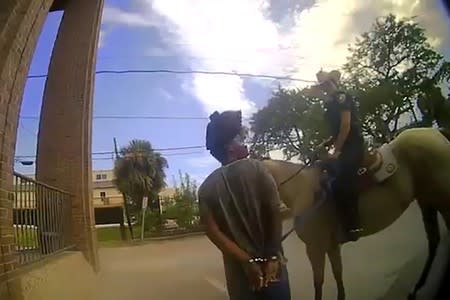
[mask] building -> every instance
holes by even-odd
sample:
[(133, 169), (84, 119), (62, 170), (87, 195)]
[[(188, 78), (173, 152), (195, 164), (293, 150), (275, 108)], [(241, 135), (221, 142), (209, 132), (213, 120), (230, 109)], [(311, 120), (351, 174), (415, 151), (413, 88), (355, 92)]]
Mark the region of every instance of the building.
[[(92, 190), (93, 196), (92, 196), (95, 213), (95, 218), (96, 224), (102, 224), (121, 223), (125, 220), (123, 195), (121, 193), (116, 187), (114, 183), (114, 170), (95, 170), (92, 177), (93, 179)], [(161, 213), (169, 205), (174, 202), (175, 188), (165, 188), (160, 193), (160, 205)]]
[[(94, 170), (93, 173), (93, 200), (94, 208), (119, 207), (123, 207), (123, 198), (122, 194), (118, 191), (114, 184), (114, 174), (113, 170)], [(164, 209), (164, 206), (170, 205), (175, 201), (174, 196), (177, 189), (169, 187), (164, 189), (160, 192), (159, 196), (161, 200), (161, 208)]]
[[(92, 176), (92, 199), (95, 212), (95, 219), (97, 224), (119, 223), (123, 221), (124, 217), (123, 200), (123, 196), (114, 184), (114, 174), (113, 170), (94, 170)], [(26, 179), (22, 180), (20, 177), (16, 177), (15, 184), (16, 195), (17, 199), (14, 202), (14, 209), (35, 209), (36, 205), (35, 200), (35, 196), (34, 185), (29, 183)], [(167, 206), (174, 203), (175, 188), (168, 187), (162, 190), (159, 195), (161, 200), (160, 203), (161, 211), (164, 211)], [(25, 178), (35, 179), (35, 175), (31, 174), (32, 175), (26, 175)]]
[(119, 207), (123, 207), (123, 197), (121, 193), (117, 189), (114, 184), (114, 175), (113, 170), (94, 170), (92, 176), (93, 180), (92, 189), (93, 195), (92, 199), (93, 199), (94, 208)]

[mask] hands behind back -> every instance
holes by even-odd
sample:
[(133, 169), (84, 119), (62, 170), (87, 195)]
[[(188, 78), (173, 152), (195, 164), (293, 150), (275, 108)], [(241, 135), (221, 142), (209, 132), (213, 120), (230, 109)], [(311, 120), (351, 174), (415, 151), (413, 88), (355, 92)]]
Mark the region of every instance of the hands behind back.
[(250, 286), (253, 291), (258, 291), (263, 287), (264, 283), (264, 274), (262, 268), (260, 264), (256, 262), (248, 262), (244, 268), (248, 278)]
[(279, 281), (279, 277), (278, 279), (280, 268), (280, 261), (278, 260), (268, 260), (270, 261), (264, 263), (263, 265), (264, 281), (264, 287), (268, 286), (270, 282), (274, 282)]
[(271, 282), (279, 281), (279, 277), (278, 279), (281, 264), (279, 260), (270, 260), (263, 262), (250, 262), (246, 265), (245, 270), (252, 290), (258, 291), (264, 287), (268, 287)]

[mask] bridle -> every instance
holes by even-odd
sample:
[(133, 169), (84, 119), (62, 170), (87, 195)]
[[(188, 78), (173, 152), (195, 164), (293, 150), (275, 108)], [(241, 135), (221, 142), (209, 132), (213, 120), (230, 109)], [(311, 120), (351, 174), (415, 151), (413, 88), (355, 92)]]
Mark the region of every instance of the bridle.
[[(310, 167), (315, 160), (316, 159), (311, 159), (305, 164), (299, 167), (300, 168), (287, 178), (280, 182), (279, 187), (278, 185), (278, 190), (285, 184), (292, 180), (294, 178), (299, 174), (305, 169), (308, 167)], [(281, 241), (282, 243), (294, 230), (295, 232), (295, 220), (292, 228), (282, 236)], [(317, 152), (316, 154), (315, 152), (313, 157), (316, 158), (317, 156)]]
[[(288, 177), (279, 183), (278, 187), (278, 191), (279, 191), (281, 187), (290, 181), (294, 178), (304, 170), (309, 167), (317, 160), (318, 160), (318, 155), (317, 151), (314, 151), (311, 159), (305, 164), (299, 167), (299, 169), (295, 171), (295, 172)], [(282, 242), (294, 231), (295, 231), (296, 226), (295, 225), (295, 220), (292, 228), (282, 236), (281, 241)], [(313, 207), (315, 210), (316, 206), (319, 206), (323, 203), (318, 203)], [(321, 143), (318, 148), (323, 145)], [(295, 217), (298, 218), (299, 216)]]
[[(302, 166), (295, 172), (286, 179), (281, 182), (278, 187), (278, 190), (285, 184), (287, 183), (295, 177), (307, 167), (311, 164), (310, 163), (309, 161), (308, 163)], [(282, 236), (281, 241), (282, 243), (295, 229), (295, 224), (294, 224), (291, 229)]]
[(318, 160), (318, 155), (317, 151), (314, 151), (312, 154), (312, 158), (306, 163), (303, 165), (299, 167), (299, 169), (287, 178), (280, 182), (278, 189), (282, 188), (280, 187), (282, 186), (291, 180), (295, 177), (301, 172), (305, 169), (309, 167), (317, 160)]
[(310, 166), (310, 162), (308, 162), (308, 163), (300, 167), (299, 168), (299, 169), (287, 178), (280, 183), (278, 189), (282, 188), (280, 187), (287, 183), (295, 177), (306, 168)]

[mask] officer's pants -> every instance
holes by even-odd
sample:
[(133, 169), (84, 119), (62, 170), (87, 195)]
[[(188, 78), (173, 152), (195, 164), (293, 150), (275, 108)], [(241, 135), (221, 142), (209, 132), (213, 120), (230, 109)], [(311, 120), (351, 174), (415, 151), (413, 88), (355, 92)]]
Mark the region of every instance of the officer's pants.
[(355, 143), (349, 144), (344, 147), (338, 160), (336, 174), (336, 179), (334, 183), (334, 187), (335, 201), (337, 201), (338, 212), (340, 215), (345, 229), (348, 230), (359, 228), (358, 211), (358, 170), (361, 166), (364, 155), (364, 144), (359, 142)]

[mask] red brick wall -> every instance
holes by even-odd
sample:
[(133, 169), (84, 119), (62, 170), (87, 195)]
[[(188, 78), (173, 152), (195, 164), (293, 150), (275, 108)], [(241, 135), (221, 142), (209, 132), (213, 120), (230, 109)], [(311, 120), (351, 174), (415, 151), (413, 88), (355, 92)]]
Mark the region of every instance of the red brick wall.
[(73, 241), (96, 269), (98, 264), (94, 214), (92, 195), (91, 137), (94, 78), (97, 47), (103, 0), (78, 0), (67, 3), (58, 33), (53, 52), (45, 88), (39, 132), (37, 166), (36, 174), (38, 180), (48, 184), (70, 192), (75, 195), (72, 210), (73, 215), (72, 222)]
[[(41, 174), (43, 178), (49, 179), (48, 183), (61, 187), (70, 186), (67, 190), (74, 191), (77, 196), (73, 204), (73, 221), (76, 244), (96, 269), (98, 264), (90, 187), (91, 183), (91, 153), (92, 101), (96, 50), (103, 0), (72, 0), (67, 3), (63, 24), (58, 36), (59, 47), (54, 53), (53, 73), (47, 82), (46, 93), (46, 101), (53, 104), (63, 99), (72, 104), (61, 108), (80, 106), (74, 112), (58, 115), (62, 112), (55, 107), (42, 111), (47, 117), (40, 129), (44, 138), (40, 143), (40, 165), (41, 169), (48, 161), (48, 166)], [(5, 273), (15, 268), (14, 243), (12, 220), (12, 190), (15, 147), (19, 113), (25, 84), (36, 43), (53, 0), (0, 0), (0, 298), (3, 298)], [(53, 150), (44, 148), (49, 132), (59, 132), (57, 136), (53, 136), (48, 144), (53, 145)], [(76, 146), (79, 152), (73, 154), (71, 146)], [(66, 137), (66, 130), (71, 131), (72, 137)], [(61, 169), (61, 163), (70, 167)], [(50, 126), (60, 130), (48, 129)], [(55, 175), (60, 177), (54, 182)]]
[(53, 0), (0, 0), (0, 7), (0, 136), (0, 283), (6, 279), (5, 273), (15, 268), (14, 243), (12, 220), (12, 196), (13, 168), (18, 120), (18, 116), (21, 104), (25, 82), (36, 43), (51, 4)]

